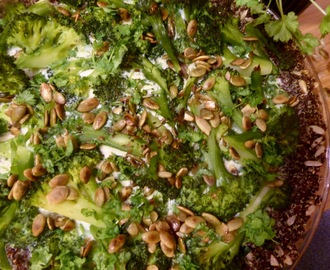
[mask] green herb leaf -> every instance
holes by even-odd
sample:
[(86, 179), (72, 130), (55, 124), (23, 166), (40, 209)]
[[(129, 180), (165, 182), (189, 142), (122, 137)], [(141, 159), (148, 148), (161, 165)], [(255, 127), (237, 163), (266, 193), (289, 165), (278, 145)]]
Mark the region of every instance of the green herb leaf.
[(322, 37), (323, 37), (328, 34), (330, 33), (330, 6), (328, 6), (326, 10), (326, 14), (322, 19), (320, 26), (320, 30)]
[(271, 38), (272, 36), (275, 41), (279, 41), (286, 42), (293, 38), (293, 36), (298, 30), (299, 25), (298, 18), (293, 12), (289, 12), (287, 15), (283, 15), (280, 20), (272, 21), (270, 22), (265, 25), (265, 29)]

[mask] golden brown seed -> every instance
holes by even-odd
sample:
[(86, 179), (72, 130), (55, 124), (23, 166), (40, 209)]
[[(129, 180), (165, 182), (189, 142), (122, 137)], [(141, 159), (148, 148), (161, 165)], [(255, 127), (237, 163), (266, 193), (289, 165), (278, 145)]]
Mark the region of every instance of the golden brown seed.
[(214, 85), (216, 80), (215, 77), (209, 77), (203, 84), (202, 89), (205, 91), (207, 91), (213, 88)]
[(255, 123), (258, 128), (260, 131), (265, 132), (267, 130), (267, 126), (266, 122), (262, 119), (261, 118), (257, 118)]
[(91, 98), (89, 98), (81, 102), (80, 103), (77, 108), (78, 111), (81, 112), (88, 112), (96, 108), (99, 104), (99, 100), (97, 98), (93, 97)]
[(195, 119), (193, 114), (189, 111), (185, 111), (184, 114), (184, 120), (188, 122), (191, 122), (195, 120), (193, 119)]
[(50, 230), (54, 230), (55, 229), (55, 225), (54, 220), (52, 217), (48, 216), (47, 219), (46, 223), (47, 221), (47, 225), (49, 229)]
[(115, 131), (120, 131), (124, 129), (126, 125), (126, 121), (123, 119), (121, 119), (119, 120), (112, 125), (112, 130)]
[(92, 175), (92, 171), (90, 167), (86, 166), (84, 166), (80, 171), (80, 172), (79, 176), (81, 181), (85, 184), (87, 184), (89, 181)]
[(64, 105), (56, 104), (54, 108), (56, 113), (56, 115), (59, 119), (63, 121), (64, 120), (66, 116), (65, 112)]
[(23, 172), (23, 176), (24, 174), (25, 178), (31, 181), (36, 181), (38, 178), (37, 177), (33, 175), (32, 170), (32, 168), (27, 168), (29, 169), (25, 169)]
[(211, 111), (205, 108), (202, 108), (200, 111), (200, 117), (204, 118), (206, 120), (210, 120), (214, 118), (214, 113)]
[(102, 173), (103, 171), (105, 174), (109, 174), (113, 172), (113, 169), (110, 162), (106, 160), (106, 161), (103, 162), (101, 166)]
[(90, 252), (93, 246), (94, 241), (92, 240), (87, 240), (84, 246), (82, 247), (81, 252), (81, 257), (85, 258)]
[(85, 112), (87, 113), (83, 113), (82, 116), (83, 122), (87, 124), (93, 124), (95, 118), (95, 114), (91, 112)]
[(130, 19), (131, 18), (129, 13), (127, 9), (123, 8), (119, 8), (118, 11), (119, 9), (119, 14), (121, 19), (126, 22), (128, 22)]
[(123, 201), (127, 200), (132, 193), (133, 191), (132, 187), (128, 186), (123, 188), (122, 188), (120, 192), (120, 197), (122, 201)]
[(12, 191), (12, 195), (11, 193), (13, 199), (18, 201), (21, 200), (27, 191), (30, 185), (29, 181), (23, 181), (17, 180), (14, 184), (11, 191)]
[(146, 245), (148, 246), (148, 252), (152, 254), (155, 253), (156, 249), (157, 251), (157, 244), (150, 244)]
[(12, 188), (14, 184), (18, 179), (18, 175), (16, 174), (12, 174), (12, 176), (11, 174), (7, 180), (7, 186), (11, 188), (11, 186)]
[(268, 115), (267, 111), (266, 111), (262, 109), (258, 110), (256, 114), (258, 118), (263, 119), (261, 120), (267, 121), (268, 119)]
[(67, 197), (69, 193), (69, 189), (65, 186), (57, 186), (48, 193), (46, 197), (48, 202), (51, 204), (58, 204), (66, 200)]
[(184, 167), (180, 169), (176, 174), (176, 178), (183, 177), (187, 175), (188, 173), (188, 168), (186, 168)]
[(95, 192), (94, 197), (94, 201), (97, 206), (101, 207), (106, 201), (106, 195), (104, 189), (100, 187), (99, 186)]
[(203, 66), (198, 66), (194, 68), (190, 71), (190, 75), (193, 77), (198, 78), (204, 76), (207, 72), (207, 68), (206, 68)]
[(263, 147), (261, 143), (260, 142), (256, 142), (255, 147), (255, 151), (256, 155), (258, 158), (262, 158), (263, 154)]
[(255, 146), (255, 141), (251, 140), (249, 140), (245, 142), (244, 145), (245, 147), (249, 149), (253, 149)]
[(58, 216), (54, 218), (54, 226), (58, 228), (64, 225), (65, 225), (65, 224), (68, 219), (67, 217)]
[(232, 60), (230, 64), (234, 66), (239, 66), (243, 64), (245, 60), (241, 58), (237, 58), (233, 60), (233, 62)]
[(185, 234), (189, 234), (194, 231), (194, 228), (193, 228), (189, 226), (185, 223), (182, 223), (182, 224), (179, 230), (179, 233)]
[(21, 104), (22, 105), (17, 105), (12, 111), (11, 116), (11, 120), (14, 124), (18, 122), (25, 116), (27, 111), (27, 107), (25, 105)]
[(242, 77), (238, 75), (232, 75), (230, 79), (230, 83), (235, 86), (239, 87), (247, 85), (246, 84), (246, 80)]
[(52, 101), (53, 97), (52, 93), (52, 89), (49, 84), (45, 83), (42, 83), (40, 86), (40, 94), (44, 101), (48, 103)]
[(81, 144), (79, 147), (80, 149), (85, 150), (91, 150), (96, 148), (97, 146), (96, 144), (90, 143), (83, 143), (85, 144)]
[(64, 105), (66, 102), (66, 100), (63, 94), (57, 91), (54, 91), (53, 98), (55, 102), (59, 105)]
[(138, 235), (140, 231), (139, 228), (136, 223), (132, 222), (134, 223), (132, 223), (127, 227), (127, 231), (130, 235), (134, 237)]
[(243, 220), (241, 218), (237, 217), (234, 218), (227, 222), (228, 230), (230, 232), (235, 231), (242, 227), (243, 223)]
[(60, 226), (60, 229), (64, 231), (70, 231), (74, 229), (75, 227), (75, 222), (73, 220), (69, 219), (67, 219), (64, 225)]
[(187, 26), (187, 33), (189, 37), (193, 37), (197, 32), (197, 21), (193, 19), (194, 20), (189, 21), (188, 25)]
[(20, 135), (21, 132), (20, 129), (14, 126), (12, 126), (9, 131), (10, 131), (10, 133), (16, 137)]
[(242, 126), (245, 131), (247, 131), (251, 129), (252, 127), (252, 123), (249, 117), (245, 116), (243, 116), (242, 121)]
[(50, 110), (49, 117), (49, 125), (52, 127), (56, 125), (57, 119), (57, 114), (55, 108), (53, 108)]
[(281, 94), (277, 96), (272, 99), (273, 103), (278, 104), (283, 104), (288, 102), (289, 100), (289, 99), (286, 95), (282, 94)]
[(178, 239), (178, 247), (181, 253), (185, 254), (186, 252), (186, 246), (184, 241), (180, 236)]
[(185, 49), (184, 52), (184, 57), (191, 60), (197, 56), (197, 51), (194, 49), (190, 47), (189, 47)]
[(148, 265), (146, 269), (147, 270), (158, 270), (158, 269), (157, 265)]
[(214, 186), (215, 184), (215, 178), (213, 176), (207, 175), (203, 175), (203, 179), (205, 183), (209, 186)]
[(225, 223), (221, 222), (219, 222), (221, 223), (215, 226), (215, 230), (218, 235), (223, 236), (228, 234), (228, 227)]
[(107, 120), (107, 113), (104, 111), (100, 111), (95, 117), (93, 124), (93, 126), (94, 130), (98, 130), (102, 128), (105, 124)]
[(188, 226), (195, 229), (199, 224), (204, 223), (205, 223), (205, 221), (203, 217), (199, 216), (189, 216), (185, 221), (185, 222), (187, 225)]
[(44, 215), (40, 214), (38, 214), (34, 219), (32, 225), (32, 234), (36, 237), (40, 235), (43, 231), (46, 225), (46, 217)]
[(79, 197), (79, 192), (74, 188), (69, 186), (67, 187), (69, 191), (68, 195), (66, 199), (69, 200), (77, 200)]
[(163, 171), (159, 171), (158, 173), (158, 177), (161, 178), (169, 178), (173, 175), (172, 174), (171, 172)]
[(240, 65), (240, 68), (243, 69), (243, 70), (248, 68), (252, 63), (252, 58), (249, 58), (245, 59), (243, 64)]
[(147, 231), (149, 232), (144, 232), (142, 235), (142, 239), (145, 243), (150, 244), (155, 244), (159, 242), (160, 242), (160, 233), (157, 231)]
[(155, 224), (155, 229), (158, 231), (169, 231), (171, 229), (169, 224), (165, 221), (161, 220), (159, 220), (153, 224)]
[(229, 152), (232, 158), (236, 160), (239, 160), (240, 159), (240, 155), (239, 154), (233, 147), (229, 147)]
[(59, 174), (55, 176), (49, 181), (49, 185), (51, 188), (55, 188), (57, 186), (64, 186), (68, 184), (69, 180), (69, 175), (67, 174)]
[(57, 6), (57, 10), (65, 16), (70, 17), (71, 16), (71, 12), (67, 9), (63, 7), (59, 6), (58, 8)]
[(196, 124), (199, 128), (204, 134), (209, 135), (211, 131), (211, 127), (209, 123), (203, 118), (202, 117), (196, 116), (195, 119)]
[(307, 85), (305, 80), (299, 80), (299, 86), (303, 94), (307, 94), (308, 90)]
[(166, 256), (169, 258), (173, 258), (175, 256), (174, 249), (169, 248), (164, 244), (166, 243), (160, 242), (160, 245), (161, 249), (165, 255)]
[(205, 213), (205, 212), (200, 215), (203, 217), (206, 222), (215, 227), (215, 226), (219, 226), (221, 223), (217, 217), (209, 213)]
[(164, 245), (170, 249), (173, 249), (173, 251), (176, 247), (176, 242), (174, 236), (167, 231), (161, 231), (160, 234), (160, 240)]
[(185, 214), (189, 216), (194, 216), (194, 213), (190, 210), (185, 207), (178, 205), (177, 204), (177, 209), (184, 213)]
[(160, 107), (158, 103), (152, 99), (150, 98), (145, 98), (143, 101), (143, 105), (147, 108), (153, 110), (158, 110)]
[(150, 214), (150, 218), (152, 222), (156, 222), (158, 218), (158, 213), (156, 211), (152, 211)]
[(241, 111), (243, 115), (244, 116), (249, 117), (255, 112), (257, 108), (256, 107), (252, 107), (248, 104), (244, 106), (241, 110)]
[(32, 169), (32, 173), (35, 177), (39, 177), (47, 173), (47, 170), (41, 165), (43, 164), (39, 164), (35, 165)]

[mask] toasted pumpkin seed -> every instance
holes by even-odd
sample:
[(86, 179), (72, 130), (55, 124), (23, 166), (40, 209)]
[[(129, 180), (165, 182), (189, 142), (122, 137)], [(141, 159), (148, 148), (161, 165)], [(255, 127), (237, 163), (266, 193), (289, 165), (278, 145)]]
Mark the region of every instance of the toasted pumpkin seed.
[(189, 37), (193, 37), (197, 32), (197, 25), (198, 25), (196, 20), (194, 19), (190, 21), (189, 22), (187, 26), (187, 33)]
[(232, 60), (230, 64), (234, 66), (239, 66), (243, 64), (245, 60), (242, 58), (237, 58), (233, 60)]
[(180, 225), (179, 233), (186, 234), (186, 235), (189, 234), (194, 231), (194, 228), (193, 228), (189, 226), (185, 223), (182, 223), (181, 227)]
[(23, 181), (17, 180), (14, 184), (11, 191), (12, 191), (12, 198), (17, 201), (21, 200), (27, 191), (30, 185), (30, 182), (28, 181)]
[(11, 120), (14, 124), (18, 122), (25, 116), (27, 111), (27, 107), (25, 105), (21, 104), (22, 105), (17, 105), (12, 111), (11, 116)]
[(44, 215), (40, 214), (38, 214), (34, 219), (32, 223), (32, 234), (36, 237), (40, 235), (43, 232), (46, 225), (46, 217)]
[(260, 131), (265, 132), (267, 130), (267, 126), (266, 122), (262, 119), (261, 118), (257, 118), (255, 123), (258, 128)]
[(252, 127), (252, 123), (249, 117), (245, 116), (243, 116), (242, 119), (242, 126), (245, 131), (247, 131), (251, 129)]
[(39, 177), (47, 173), (47, 170), (41, 165), (43, 164), (38, 164), (34, 166), (31, 171), (32, 173), (32, 175), (36, 176), (34, 177)]
[(147, 231), (142, 234), (142, 239), (145, 243), (150, 244), (155, 244), (159, 242), (160, 242), (160, 233), (157, 231)]
[(11, 188), (12, 188), (16, 181), (18, 181), (18, 175), (16, 174), (11, 174), (7, 180), (7, 186)]
[(232, 219), (227, 222), (228, 230), (230, 232), (235, 231), (242, 227), (243, 223), (243, 220), (240, 218), (238, 217), (236, 217)]
[(240, 87), (245, 86), (246, 84), (246, 80), (242, 77), (238, 75), (232, 75), (230, 78), (230, 83), (235, 86)]
[(184, 52), (184, 57), (191, 60), (195, 58), (197, 55), (197, 51), (194, 49), (190, 47), (189, 47), (185, 49)]
[(23, 172), (23, 174), (26, 178), (27, 179), (31, 181), (36, 181), (38, 179), (34, 174), (33, 176), (32, 169), (33, 168), (27, 168), (29, 169), (25, 169)]
[(190, 75), (193, 77), (198, 78), (204, 76), (207, 72), (207, 68), (203, 66), (198, 66), (194, 68), (190, 71)]
[(190, 227), (195, 229), (200, 223), (205, 223), (205, 219), (203, 217), (199, 216), (189, 216), (185, 221), (186, 225)]
[(102, 128), (105, 124), (107, 120), (107, 113), (104, 111), (100, 111), (95, 117), (93, 124), (93, 126), (94, 130), (98, 130)]
[(60, 226), (60, 229), (64, 231), (70, 231), (74, 229), (75, 227), (75, 222), (73, 220), (69, 219), (67, 219), (64, 225)]
[(67, 185), (68, 191), (69, 189), (68, 195), (66, 199), (69, 200), (77, 200), (79, 197), (79, 193), (75, 188), (68, 186)]
[(153, 110), (158, 110), (160, 107), (158, 103), (152, 99), (150, 98), (145, 98), (143, 101), (143, 105), (147, 108)]
[(289, 99), (286, 95), (282, 94), (281, 94), (277, 96), (272, 99), (273, 103), (278, 104), (283, 104), (288, 102), (289, 100)]
[(69, 193), (69, 189), (65, 186), (57, 186), (49, 192), (46, 196), (47, 200), (50, 204), (58, 204), (66, 200), (67, 197)]
[(98, 187), (95, 192), (94, 197), (94, 201), (97, 206), (101, 207), (106, 201), (106, 195), (104, 189), (102, 187)]
[(198, 116), (195, 116), (195, 120), (196, 124), (199, 128), (204, 134), (209, 135), (211, 131), (211, 127), (209, 123), (203, 118)]
[(90, 167), (88, 166), (84, 166), (80, 171), (79, 176), (81, 181), (85, 184), (87, 184), (89, 181), (92, 175), (92, 171)]
[(44, 101), (48, 103), (52, 101), (53, 98), (52, 89), (49, 84), (45, 83), (42, 83), (40, 86), (40, 94)]
[(263, 147), (261, 143), (260, 142), (256, 142), (255, 147), (255, 151), (256, 155), (258, 158), (262, 158), (263, 154)]
[(77, 111), (82, 112), (89, 112), (94, 109), (99, 105), (99, 100), (97, 98), (93, 97), (92, 97), (80, 102), (80, 103), (77, 108)]
[(67, 174), (59, 174), (55, 176), (49, 181), (49, 185), (51, 188), (55, 188), (57, 186), (64, 186), (68, 184), (69, 180), (69, 175)]

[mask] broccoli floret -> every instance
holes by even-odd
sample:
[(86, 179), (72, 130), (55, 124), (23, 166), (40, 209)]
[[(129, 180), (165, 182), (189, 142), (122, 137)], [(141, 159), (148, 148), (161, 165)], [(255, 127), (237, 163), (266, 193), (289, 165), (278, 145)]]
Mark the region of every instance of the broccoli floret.
[(15, 62), (19, 68), (44, 68), (68, 55), (73, 48), (82, 43), (81, 38), (73, 29), (61, 25), (55, 20), (32, 13), (24, 13), (19, 16), (7, 24), (1, 37), (1, 39), (5, 39), (8, 47), (15, 46), (20, 48), (21, 50)]
[(3, 98), (17, 94), (21, 92), (29, 86), (29, 78), (25, 73), (24, 71), (17, 68), (14, 62), (15, 60), (13, 57), (5, 55), (1, 55), (0, 66), (0, 98)]
[[(270, 240), (274, 238), (275, 234), (272, 227), (274, 222), (265, 211), (259, 212), (265, 207), (266, 207), (273, 196), (276, 189), (268, 186), (264, 184), (258, 191), (254, 197), (250, 201), (245, 209), (238, 214), (238, 217), (242, 218), (243, 222), (243, 227), (237, 231), (233, 239), (229, 242), (224, 241), (220, 238), (211, 238), (209, 242), (198, 241), (192, 238), (187, 238), (186, 243), (188, 247), (188, 255), (192, 256), (192, 261), (204, 269), (208, 270), (219, 269), (229, 269), (235, 269), (232, 264), (240, 251), (243, 247), (244, 241), (252, 241), (256, 244), (263, 244), (266, 240)], [(260, 224), (254, 217), (261, 216), (259, 215), (264, 215), (265, 221)], [(248, 234), (246, 230), (249, 230)]]

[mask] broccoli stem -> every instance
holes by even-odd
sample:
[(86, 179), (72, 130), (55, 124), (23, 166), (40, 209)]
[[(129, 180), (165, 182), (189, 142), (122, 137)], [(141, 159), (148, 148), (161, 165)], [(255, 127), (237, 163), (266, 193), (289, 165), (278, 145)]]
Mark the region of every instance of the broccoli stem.
[(214, 89), (213, 91), (209, 91), (209, 95), (210, 95), (219, 103), (221, 107), (226, 113), (231, 114), (234, 122), (241, 130), (243, 130), (242, 121), (242, 116), (241, 112), (237, 109), (234, 103), (233, 103), (230, 91), (230, 86), (228, 81), (223, 77), (217, 77), (216, 80), (215, 84), (213, 88)]
[(257, 100), (261, 103), (264, 97), (263, 91), (262, 88), (262, 83), (261, 70), (260, 66), (256, 66), (258, 67), (255, 67), (251, 74), (251, 90), (253, 90), (255, 92)]
[(173, 65), (174, 69), (177, 73), (181, 71), (181, 67), (175, 54), (172, 47), (171, 42), (168, 35), (164, 25), (160, 16), (158, 13), (154, 15), (149, 17), (148, 20), (150, 23), (153, 29), (156, 38), (161, 44), (167, 54)]
[(0, 230), (0, 238), (4, 232), (15, 216), (18, 206), (17, 202), (15, 201), (16, 202), (11, 202), (5, 209), (1, 211)]
[(190, 76), (186, 83), (183, 90), (184, 95), (181, 99), (180, 102), (177, 107), (177, 111), (179, 112), (183, 109), (186, 109), (188, 102), (190, 96), (195, 82), (196, 82), (196, 78)]
[(100, 142), (99, 138), (103, 138), (101, 139), (102, 145), (106, 145), (117, 149), (126, 152), (130, 153), (136, 156), (141, 156), (146, 143), (140, 139), (125, 134), (119, 133), (110, 133), (104, 130), (95, 130), (90, 127), (84, 127), (82, 133), (78, 137), (81, 143), (95, 141)]
[(219, 133), (220, 133), (223, 126), (220, 125), (217, 129), (212, 129), (208, 138), (207, 144), (208, 150), (207, 157), (210, 170), (213, 171), (218, 186), (223, 186), (227, 180), (234, 176), (227, 171), (227, 170), (224, 164), (223, 156), (221, 151), (219, 145), (217, 138)]
[[(75, 201), (70, 201), (66, 200), (58, 204), (51, 204), (47, 201), (46, 194), (41, 190), (39, 190), (33, 194), (31, 198), (31, 204), (36, 207), (44, 209), (51, 212), (56, 213), (75, 220), (82, 221), (100, 228), (106, 228), (105, 223), (101, 220), (96, 218), (101, 215), (101, 208), (97, 206), (92, 202), (81, 196)], [(89, 212), (88, 216), (83, 214), (84, 211)]]

